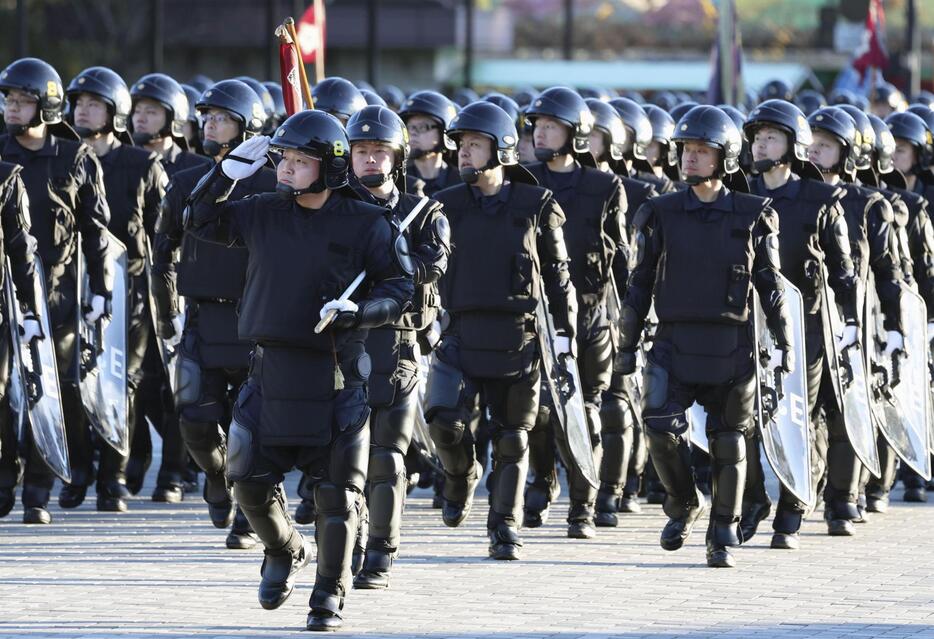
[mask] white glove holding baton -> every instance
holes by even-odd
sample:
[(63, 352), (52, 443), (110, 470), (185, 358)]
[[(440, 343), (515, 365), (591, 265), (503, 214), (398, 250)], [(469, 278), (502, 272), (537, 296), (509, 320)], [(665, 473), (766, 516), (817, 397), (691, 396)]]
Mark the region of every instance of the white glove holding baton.
[(850, 324), (845, 326), (841, 337), (838, 339), (837, 344), (838, 351), (842, 352), (844, 349), (857, 343), (859, 334), (858, 326)]
[(105, 299), (103, 296), (97, 295), (93, 295), (90, 302), (89, 309), (84, 316), (86, 321), (91, 324), (95, 323), (104, 314), (106, 306)]
[(29, 344), (34, 338), (44, 339), (44, 334), (42, 330), (41, 325), (37, 318), (31, 313), (29, 313), (24, 317), (22, 326), (18, 329), (23, 339), (23, 342)]
[(221, 169), (224, 175), (233, 180), (245, 179), (256, 173), (267, 161), (266, 155), (270, 144), (270, 138), (266, 136), (255, 136), (243, 142), (225, 156), (225, 158), (221, 163)]
[(888, 331), (886, 335), (886, 346), (884, 352), (884, 356), (889, 356), (897, 352), (904, 354), (904, 339), (902, 334), (897, 331)]

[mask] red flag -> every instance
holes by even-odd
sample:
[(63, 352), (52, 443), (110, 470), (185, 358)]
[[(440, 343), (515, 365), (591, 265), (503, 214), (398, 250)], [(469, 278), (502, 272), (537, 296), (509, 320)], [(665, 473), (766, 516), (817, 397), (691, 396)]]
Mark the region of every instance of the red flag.
[(304, 109), (301, 86), (298, 57), (291, 39), (284, 39), (280, 36), (279, 54), (280, 62), (280, 77), (283, 90), (283, 95), (286, 111), (289, 116)]
[(322, 67), (324, 62), (325, 24), (325, 15), (323, 3), (319, 0), (315, 0), (300, 18), (297, 25), (297, 32), (304, 62), (314, 62)]
[(885, 17), (881, 0), (870, 0), (862, 43), (856, 52), (853, 66), (860, 74), (863, 79), (869, 68), (884, 69), (888, 63), (888, 57), (884, 43), (885, 35)]

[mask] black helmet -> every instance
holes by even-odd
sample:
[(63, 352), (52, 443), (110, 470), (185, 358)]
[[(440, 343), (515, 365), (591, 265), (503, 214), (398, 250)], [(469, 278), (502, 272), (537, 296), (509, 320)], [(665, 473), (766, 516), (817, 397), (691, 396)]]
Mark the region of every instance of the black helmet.
[(6, 95), (10, 90), (17, 89), (35, 96), (38, 100), (38, 110), (29, 126), (35, 126), (41, 124), (53, 125), (62, 122), (65, 96), (60, 77), (53, 67), (44, 61), (36, 58), (22, 58), (8, 65), (0, 74), (0, 90)]
[(673, 161), (680, 167), (682, 147), (686, 141), (700, 141), (721, 151), (719, 169), (712, 177), (724, 177), (739, 171), (739, 157), (742, 146), (741, 135), (730, 117), (717, 107), (706, 105), (698, 105), (691, 109), (677, 122), (672, 140)]
[(451, 122), (457, 114), (457, 108), (452, 101), (440, 93), (433, 91), (419, 91), (406, 98), (398, 112), (403, 121), (407, 123), (409, 118), (416, 115), (422, 115), (434, 119), (441, 129), (441, 141), (435, 151), (439, 152), (456, 149), (454, 142), (447, 136), (446, 132)]
[(876, 103), (885, 103), (893, 110), (897, 109), (904, 104), (905, 99), (901, 92), (893, 85), (887, 82), (884, 82), (875, 88), (872, 101)]
[(496, 150), (495, 160), (491, 160), (493, 166), (501, 165), (510, 166), (518, 163), (516, 148), (518, 135), (515, 124), (507, 112), (493, 103), (481, 100), (470, 104), (463, 108), (453, 119), (448, 130), (450, 137), (455, 140), (465, 132), (473, 132), (483, 134), (489, 137), (494, 141)]
[(483, 98), (483, 100), (497, 105), (509, 114), (517, 124), (521, 114), (521, 109), (515, 100), (501, 93), (493, 92), (486, 94)]
[(888, 116), (885, 121), (893, 137), (905, 140), (914, 146), (916, 150), (917, 162), (911, 171), (916, 174), (930, 167), (933, 149), (932, 145), (932, 133), (924, 120), (914, 113), (910, 112), (897, 112)]
[[(584, 99), (578, 93), (566, 87), (552, 87), (540, 93), (526, 110), (526, 118), (534, 125), (537, 118), (543, 116), (551, 117), (564, 123), (572, 130), (565, 148), (552, 153), (555, 155), (568, 153), (579, 154), (589, 154), (589, 136), (594, 126), (594, 117)], [(540, 156), (536, 148), (536, 156), (541, 160), (547, 159), (544, 154)]]
[(643, 107), (646, 114), (652, 127), (652, 140), (661, 144), (661, 151), (658, 158), (659, 165), (663, 167), (671, 166), (669, 154), (671, 139), (674, 131), (675, 123), (673, 119), (667, 111), (661, 107), (654, 104), (648, 104)]
[(390, 108), (397, 112), (398, 112), (405, 100), (405, 93), (395, 85), (385, 85), (377, 92), (385, 101)]
[(643, 94), (637, 91), (629, 90), (631, 91), (625, 91), (621, 94), (617, 94), (611, 90), (610, 93), (610, 99), (621, 97), (632, 100), (638, 104), (643, 105), (647, 102)]
[(234, 147), (241, 142), (263, 132), (266, 116), (260, 98), (253, 89), (244, 82), (239, 80), (224, 80), (214, 85), (205, 91), (196, 104), (197, 112), (203, 112), (213, 108), (223, 109), (235, 117), (239, 123), (241, 133), (239, 137), (224, 144), (220, 144), (209, 140), (204, 141), (205, 152), (211, 156), (217, 156), (222, 149)]
[(863, 111), (852, 105), (840, 105), (840, 108), (850, 115), (856, 124), (858, 148), (858, 153), (856, 163), (857, 170), (861, 171), (865, 171), (870, 169), (872, 165), (872, 157), (875, 146), (875, 132), (869, 119)]
[(274, 107), (274, 117), (276, 126), (286, 119), (287, 113), (284, 100), (283, 89), (279, 83), (272, 81), (268, 81), (262, 83), (269, 93), (273, 101)]
[(768, 82), (761, 89), (758, 96), (759, 101), (763, 102), (774, 99), (783, 100), (789, 102), (793, 100), (794, 96), (793, 89), (783, 80), (776, 79)]
[(213, 80), (205, 75), (201, 74), (197, 74), (189, 80), (188, 84), (194, 87), (199, 91), (199, 95), (216, 83)]
[[(353, 115), (348, 122), (346, 128), (348, 141), (352, 146), (355, 142), (368, 141), (381, 142), (389, 145), (394, 150), (394, 161), (392, 175), (358, 176), (358, 180), (365, 186), (370, 187), (380, 186), (387, 181), (394, 180), (401, 191), (404, 191), (405, 179), (405, 168), (407, 163), (409, 147), (408, 133), (404, 123), (398, 115), (386, 106), (368, 105)], [(370, 181), (366, 178), (379, 178)]]
[(642, 106), (631, 98), (615, 98), (608, 103), (617, 111), (627, 130), (628, 137), (632, 141), (630, 155), (630, 159), (645, 160), (645, 150), (651, 142), (653, 135), (652, 125)]
[(267, 87), (257, 80), (248, 76), (239, 76), (234, 78), (244, 83), (252, 89), (260, 99), (264, 114), (263, 133), (269, 135), (275, 130), (276, 110), (275, 103)]
[(360, 90), (349, 81), (344, 78), (335, 76), (326, 78), (315, 85), (312, 91), (312, 96), (315, 109), (327, 112), (345, 121), (358, 111), (367, 105), (366, 101)]
[(597, 157), (596, 161), (618, 161), (623, 159), (627, 132), (619, 113), (609, 104), (597, 98), (589, 98), (585, 100), (594, 118), (594, 128), (604, 135), (605, 148), (603, 157)]
[(934, 109), (922, 104), (911, 104), (906, 110), (907, 112), (915, 114), (923, 120), (930, 131), (934, 134)]
[(673, 92), (665, 90), (657, 92), (653, 95), (650, 101), (653, 104), (668, 112), (670, 112), (678, 103), (678, 99)]
[(821, 93), (812, 89), (805, 89), (797, 93), (794, 101), (806, 117), (821, 107), (827, 106), (827, 101)]
[(757, 172), (762, 172), (780, 164), (790, 163), (796, 160), (803, 162), (809, 161), (808, 149), (813, 140), (811, 128), (803, 112), (796, 106), (790, 102), (782, 99), (771, 99), (760, 104), (751, 111), (743, 127), (743, 132), (747, 140), (752, 143), (756, 131), (763, 126), (768, 126), (776, 128), (784, 132), (788, 137), (788, 152), (784, 157), (774, 161), (766, 160), (755, 163), (754, 168)]
[(270, 142), (271, 149), (281, 152), (289, 148), (321, 160), (319, 178), (307, 188), (296, 190), (281, 184), (277, 186), (277, 192), (284, 197), (291, 198), (306, 193), (318, 193), (326, 189), (337, 190), (348, 186), (349, 154), (349, 143), (344, 127), (337, 118), (324, 111), (315, 109), (301, 111), (291, 116), (277, 129)]
[[(111, 123), (103, 131), (111, 130), (117, 133), (124, 133), (127, 129), (127, 123), (131, 108), (131, 99), (127, 85), (119, 75), (109, 68), (97, 66), (85, 69), (72, 79), (65, 92), (69, 101), (72, 123), (76, 100), (81, 93), (88, 93), (103, 100), (108, 106), (108, 111), (111, 117)], [(83, 138), (98, 133), (98, 131), (79, 131), (75, 129)]]
[(880, 118), (873, 114), (868, 114), (868, 118), (873, 129), (875, 140), (875, 146), (873, 156), (873, 169), (880, 174), (886, 174), (891, 173), (894, 169), (892, 159), (896, 146), (894, 137), (885, 122)]
[(388, 108), (386, 101), (374, 91), (363, 88), (360, 91), (368, 106), (379, 106)]
[(517, 90), (512, 94), (512, 98), (514, 99), (521, 109), (528, 107), (534, 100), (537, 97), (538, 93), (533, 87), (526, 87)]
[(673, 119), (677, 122), (689, 111), (696, 106), (698, 106), (698, 103), (692, 100), (681, 102), (671, 109), (670, 113)]
[(916, 94), (912, 96), (911, 102), (914, 104), (922, 104), (928, 106), (934, 105), (934, 93), (926, 90), (921, 90)]
[(852, 175), (856, 169), (857, 162), (861, 140), (857, 141), (860, 134), (857, 130), (855, 121), (847, 112), (836, 106), (827, 106), (816, 111), (807, 119), (812, 131), (820, 131), (834, 136), (842, 146), (841, 159), (835, 167), (818, 167), (823, 172), (829, 171), (848, 176)]
[(577, 87), (576, 92), (585, 99), (595, 99), (606, 102), (612, 98), (617, 96), (611, 96), (609, 91), (603, 88), (594, 86), (586, 86), (582, 87)]
[(476, 91), (468, 87), (462, 87), (455, 90), (451, 100), (460, 107), (463, 107), (476, 101), (480, 100), (480, 98)]
[(189, 107), (188, 121), (195, 124), (199, 124), (198, 114), (196, 110), (196, 105), (203, 92), (191, 85), (187, 84), (180, 84), (186, 96)]
[(162, 131), (156, 136), (144, 136), (145, 139), (136, 140), (141, 143), (147, 143), (156, 137), (172, 136), (180, 140), (184, 140), (184, 125), (188, 118), (188, 99), (179, 83), (167, 75), (160, 73), (151, 73), (143, 76), (130, 87), (130, 94), (134, 103), (140, 99), (150, 99), (160, 104), (167, 111), (166, 124)]
[(375, 92), (375, 88), (368, 82), (365, 80), (359, 79), (353, 83), (362, 93), (365, 90), (372, 92)]
[(831, 91), (827, 100), (830, 105), (836, 105), (847, 104), (854, 105), (857, 101), (856, 94), (851, 90), (843, 88), (838, 88)]

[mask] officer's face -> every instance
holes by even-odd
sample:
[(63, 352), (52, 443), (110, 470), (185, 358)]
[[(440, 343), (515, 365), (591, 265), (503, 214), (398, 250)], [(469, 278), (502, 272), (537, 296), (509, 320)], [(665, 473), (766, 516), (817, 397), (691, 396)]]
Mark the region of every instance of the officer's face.
[(104, 128), (107, 124), (109, 117), (107, 105), (103, 100), (93, 95), (85, 93), (81, 93), (75, 102), (74, 107), (74, 121), (76, 126), (94, 130), (99, 130)]
[(152, 135), (159, 133), (166, 126), (167, 114), (166, 109), (159, 103), (153, 100), (146, 98), (141, 98), (136, 101), (133, 108), (132, 119), (133, 127), (135, 132)]
[(393, 171), (394, 153), (391, 147), (385, 143), (368, 141), (354, 143), (351, 149), (353, 173), (357, 176), (382, 174), (387, 175)]
[(904, 139), (900, 138), (895, 138), (895, 149), (893, 155), (893, 164), (895, 168), (905, 174), (909, 174), (917, 161), (917, 155), (915, 147), (911, 143)]
[(318, 179), (320, 172), (320, 161), (305, 154), (291, 149), (286, 149), (277, 167), (277, 181), (287, 185), (297, 190), (307, 188)]
[(561, 149), (568, 141), (570, 130), (568, 126), (553, 118), (545, 116), (540, 116), (536, 118), (534, 126), (534, 144), (536, 148), (549, 149), (556, 151)]
[(776, 128), (768, 127), (761, 127), (755, 131), (752, 143), (753, 161), (769, 160), (778, 161), (785, 155), (788, 150), (788, 142), (786, 134)]
[(715, 148), (711, 147), (700, 141), (686, 141), (683, 146), (681, 158), (681, 171), (686, 176), (694, 176), (705, 178), (713, 176), (717, 168), (719, 160), (719, 151)]
[(481, 134), (470, 132), (465, 132), (460, 138), (458, 146), (458, 165), (459, 169), (470, 168), (482, 169), (492, 159), (492, 142), (490, 138)]
[(410, 145), (413, 150), (430, 151), (436, 148), (440, 143), (442, 133), (436, 121), (429, 117), (421, 115), (413, 115), (407, 119), (406, 125), (409, 135), (410, 141)]
[(837, 164), (840, 160), (842, 148), (839, 142), (832, 136), (819, 130), (813, 130), (813, 141), (808, 150), (809, 160), (820, 168), (829, 169)]
[(589, 135), (591, 153), (596, 158), (602, 157), (606, 150), (605, 139), (604, 133), (595, 129)]
[(645, 154), (647, 162), (653, 166), (657, 166), (661, 164), (662, 154), (667, 153), (663, 148), (660, 142), (653, 140), (646, 148)]
[(533, 136), (530, 134), (520, 134), (520, 137), (517, 146), (518, 159), (520, 163), (525, 164), (532, 163), (536, 161), (534, 153), (534, 145)]
[(38, 107), (38, 101), (35, 96), (25, 92), (16, 89), (12, 89), (6, 94), (5, 106), (3, 115), (6, 122), (11, 124), (20, 125), (28, 125), (36, 115)]
[(203, 128), (205, 140), (210, 140), (222, 144), (230, 142), (240, 134), (240, 126), (237, 120), (226, 110), (217, 108), (212, 108), (207, 110), (203, 115)]

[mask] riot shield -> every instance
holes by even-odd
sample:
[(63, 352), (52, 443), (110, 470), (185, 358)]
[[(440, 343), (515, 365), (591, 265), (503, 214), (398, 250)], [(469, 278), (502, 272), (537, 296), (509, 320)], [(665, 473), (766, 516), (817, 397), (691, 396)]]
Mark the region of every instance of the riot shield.
[(782, 484), (803, 503), (812, 504), (815, 500), (810, 468), (811, 458), (810, 427), (807, 400), (807, 359), (805, 349), (803, 299), (799, 290), (784, 276), (780, 276), (784, 287), (786, 305), (792, 321), (792, 349), (797, 365), (792, 373), (786, 374), (770, 367), (770, 362), (775, 360), (777, 348), (773, 337), (768, 329), (765, 315), (756, 295), (754, 322), (756, 340), (757, 414), (763, 449), (769, 464)]
[(23, 441), (25, 428), (28, 423), (28, 412), (29, 408), (25, 382), (25, 375), (19, 347), (20, 338), (17, 312), (18, 306), (15, 296), (12, 282), (10, 261), (6, 261), (6, 276), (3, 283), (7, 326), (9, 330), (10, 348), (11, 353), (10, 364), (9, 383), (7, 392), (14, 431), (18, 440)]
[(894, 413), (889, 413), (882, 424), (883, 435), (904, 463), (928, 481), (931, 477), (930, 442), (929, 405), (931, 401), (927, 361), (928, 346), (927, 325), (927, 311), (924, 299), (903, 283), (901, 299), (902, 320), (905, 328), (904, 356), (897, 354), (886, 362), (889, 373), (889, 386), (895, 408)]
[(555, 331), (553, 321), (547, 306), (547, 299), (542, 286), (536, 313), (537, 325), (543, 374), (554, 406), (557, 425), (561, 432), (557, 436), (565, 439), (571, 458), (563, 461), (568, 464), (572, 463), (577, 466), (583, 476), (594, 488), (598, 487), (598, 475), (583, 401), (577, 364), (573, 358), (564, 358), (560, 360), (555, 353), (554, 345)]
[(416, 358), (418, 366), (417, 405), (413, 430), (412, 445), (415, 446), (421, 457), (437, 472), (443, 472), (443, 468), (438, 457), (436, 447), (430, 435), (428, 424), (425, 418), (425, 402), (429, 372), (431, 365), (431, 355), (424, 356), (419, 353)]
[[(21, 341), (18, 330), (24, 319), (17, 303), (11, 303), (11, 327), (13, 335), (14, 368), (19, 370), (18, 378), (25, 402), (26, 412), (21, 415), (23, 427), (28, 423), (34, 444), (40, 456), (53, 473), (66, 483), (71, 483), (71, 474), (56, 358), (47, 305), (44, 269), (38, 254), (35, 258), (36, 278), (35, 285), (39, 319), (45, 339), (33, 339), (28, 345)], [(11, 282), (7, 282), (10, 302), (15, 299), (14, 288)], [(11, 271), (8, 265), (8, 276)]]
[(825, 268), (822, 288), (823, 318), (825, 328), (824, 337), (828, 366), (838, 400), (838, 407), (841, 412), (850, 442), (863, 465), (877, 478), (881, 474), (877, 443), (876, 430), (870, 402), (870, 394), (866, 371), (865, 347), (860, 341), (838, 353), (837, 340), (843, 333), (844, 323), (829, 284)]
[(103, 316), (93, 323), (88, 323), (84, 317), (91, 294), (83, 253), (79, 252), (79, 296), (78, 315), (80, 359), (80, 392), (83, 406), (93, 427), (105, 442), (122, 456), (129, 455), (127, 381), (126, 358), (128, 319), (128, 284), (126, 247), (114, 236), (107, 231), (108, 249), (108, 270), (113, 279), (111, 283), (112, 296), (110, 316)]

